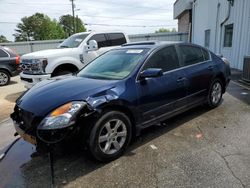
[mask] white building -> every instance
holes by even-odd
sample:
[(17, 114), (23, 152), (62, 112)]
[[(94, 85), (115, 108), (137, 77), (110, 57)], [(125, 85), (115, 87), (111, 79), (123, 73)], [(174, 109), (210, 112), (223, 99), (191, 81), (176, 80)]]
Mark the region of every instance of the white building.
[[(217, 54), (221, 54), (229, 60), (232, 68), (243, 69), (243, 62), (245, 56), (250, 56), (250, 0), (177, 0), (174, 5), (174, 18), (178, 20), (179, 24), (178, 25), (180, 29), (186, 28), (190, 34), (190, 38), (191, 42), (204, 46), (208, 48), (212, 51)], [(191, 18), (188, 21), (187, 16)]]

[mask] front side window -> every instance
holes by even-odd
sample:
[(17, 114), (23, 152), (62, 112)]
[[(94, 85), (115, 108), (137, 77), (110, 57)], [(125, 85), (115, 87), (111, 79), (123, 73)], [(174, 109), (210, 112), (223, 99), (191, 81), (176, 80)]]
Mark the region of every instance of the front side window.
[(224, 47), (232, 47), (233, 32), (233, 24), (229, 24), (231, 25), (227, 25), (225, 26), (224, 41)]
[(88, 35), (89, 34), (76, 34), (78, 35), (73, 35), (63, 41), (59, 46), (59, 48), (77, 48), (81, 43)]
[(110, 41), (110, 42), (112, 46), (116, 46), (121, 45), (126, 43), (126, 40), (124, 34), (120, 33), (111, 33), (113, 34), (108, 34)]
[(166, 47), (162, 49), (161, 49), (150, 57), (150, 59), (148, 60), (143, 68), (143, 70), (150, 68), (158, 68), (162, 69), (163, 72), (166, 72), (174, 69), (179, 68), (179, 63), (177, 54), (174, 46), (169, 46), (171, 47)]
[(78, 73), (78, 76), (83, 77), (97, 79), (103, 79), (118, 80), (123, 79), (129, 75), (135, 68), (137, 65), (143, 61), (148, 50), (149, 49), (120, 49), (118, 50), (113, 50), (106, 53), (100, 56), (93, 61), (84, 68)]
[(187, 66), (192, 65), (197, 63), (205, 61), (204, 60), (204, 58), (201, 48), (192, 46), (185, 45), (181, 45), (180, 47), (179, 45), (179, 51), (182, 61), (182, 66)]
[(110, 46), (108, 44), (108, 42), (104, 34), (95, 34), (97, 35), (93, 35), (89, 40), (90, 41), (91, 40), (95, 40), (98, 44), (98, 48)]

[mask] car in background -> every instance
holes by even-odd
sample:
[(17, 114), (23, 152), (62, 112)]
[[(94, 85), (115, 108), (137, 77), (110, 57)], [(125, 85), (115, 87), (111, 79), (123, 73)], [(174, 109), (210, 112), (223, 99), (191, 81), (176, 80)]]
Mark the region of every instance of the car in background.
[(126, 44), (119, 48), (113, 49), (98, 57), (80, 71), (77, 75), (57, 77), (38, 83), (18, 99), (12, 117), (16, 130), (25, 140), (37, 145), (42, 144), (54, 144), (66, 140), (69, 144), (71, 138), (77, 138), (86, 145), (92, 155), (100, 161), (108, 161), (116, 159), (124, 152), (132, 137), (139, 134), (141, 130), (149, 126), (160, 123), (165, 120), (199, 105), (205, 104), (211, 108), (219, 106), (230, 80), (230, 66), (219, 57), (201, 46), (186, 43), (148, 42)]
[(19, 55), (17, 55), (14, 51), (9, 48), (0, 46), (0, 86), (3, 86), (9, 84), (10, 80), (10, 76), (11, 77), (15, 76), (19, 74), (19, 67), (20, 59)]

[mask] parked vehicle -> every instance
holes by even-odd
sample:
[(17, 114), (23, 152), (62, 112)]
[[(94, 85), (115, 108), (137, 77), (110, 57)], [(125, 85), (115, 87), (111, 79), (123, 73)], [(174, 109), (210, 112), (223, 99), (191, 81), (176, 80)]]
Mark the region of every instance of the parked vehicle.
[(11, 77), (18, 75), (19, 73), (18, 66), (19, 68), (20, 57), (12, 50), (6, 47), (1, 47), (0, 45), (0, 86), (3, 86), (9, 84), (10, 80), (10, 76)]
[(121, 45), (128, 42), (128, 37), (124, 33), (118, 32), (85, 32), (81, 33), (78, 33), (71, 36), (61, 43), (57, 49), (44, 50), (26, 54), (21, 57), (21, 64), (22, 72), (20, 75), (22, 81), (25, 85), (26, 88), (30, 88), (34, 85), (42, 80), (52, 77), (76, 72), (80, 69), (98, 56), (109, 50), (113, 48)]
[(55, 143), (72, 138), (78, 137), (85, 142), (94, 157), (101, 161), (110, 161), (122, 155), (129, 143), (132, 136), (139, 134), (140, 130), (204, 103), (213, 109), (221, 103), (222, 96), (230, 80), (230, 67), (220, 58), (205, 48), (195, 45), (183, 43), (149, 42), (127, 44), (108, 52), (97, 58), (85, 67), (75, 76), (64, 76), (47, 80), (37, 84), (17, 100), (14, 112), (11, 116), (14, 122), (17, 132), (26, 140), (34, 144), (49, 143)]

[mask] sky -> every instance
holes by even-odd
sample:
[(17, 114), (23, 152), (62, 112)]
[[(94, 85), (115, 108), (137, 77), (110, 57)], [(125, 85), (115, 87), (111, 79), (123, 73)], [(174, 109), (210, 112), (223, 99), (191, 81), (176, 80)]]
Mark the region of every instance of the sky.
[[(103, 31), (108, 30), (118, 30), (129, 34), (154, 33), (158, 28), (169, 28), (167, 29), (177, 28), (177, 20), (173, 20), (173, 5), (176, 0), (102, 0), (74, 0), (75, 8), (75, 14), (79, 16), (86, 25), (87, 30)], [(30, 16), (37, 12), (43, 13), (47, 15), (52, 19), (59, 19), (60, 16), (67, 14), (72, 14), (71, 4), (70, 0), (0, 0), (0, 35), (6, 36), (8, 40), (14, 41), (13, 33), (14, 35), (17, 23), (21, 22), (21, 17)]]

